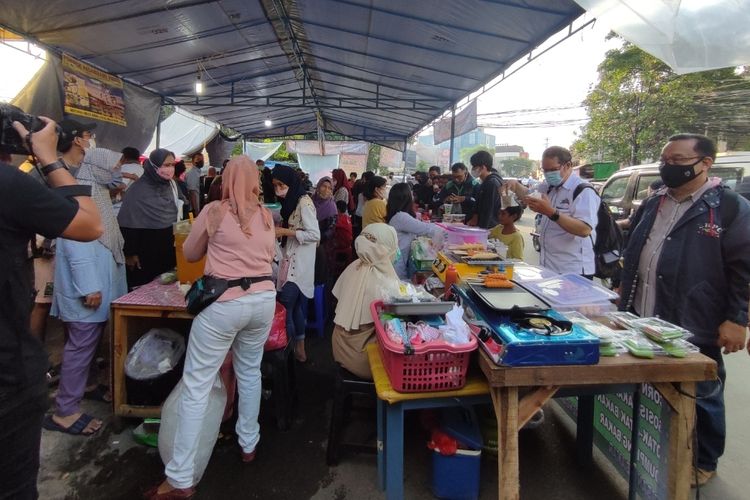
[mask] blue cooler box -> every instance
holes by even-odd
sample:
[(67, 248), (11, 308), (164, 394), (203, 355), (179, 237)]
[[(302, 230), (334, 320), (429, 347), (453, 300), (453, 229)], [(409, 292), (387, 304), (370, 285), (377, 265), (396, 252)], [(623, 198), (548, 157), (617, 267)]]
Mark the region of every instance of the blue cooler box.
[(433, 467), (432, 490), (435, 497), (440, 499), (461, 500), (476, 500), (479, 496), (481, 450), (466, 450), (458, 449), (455, 455), (445, 456), (433, 450)]
[(435, 497), (448, 500), (473, 500), (479, 498), (481, 450), (483, 443), (477, 418), (473, 408), (453, 407), (443, 409), (441, 416), (441, 430), (455, 439), (460, 443), (455, 455), (445, 456), (434, 450), (432, 458), (433, 464), (432, 491)]

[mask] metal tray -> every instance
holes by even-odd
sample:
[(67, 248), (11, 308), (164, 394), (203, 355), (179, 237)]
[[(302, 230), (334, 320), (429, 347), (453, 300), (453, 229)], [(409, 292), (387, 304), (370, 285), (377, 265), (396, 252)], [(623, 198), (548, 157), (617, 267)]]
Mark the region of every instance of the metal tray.
[(456, 303), (451, 301), (446, 302), (440, 301), (434, 302), (423, 302), (413, 303), (409, 302), (399, 303), (383, 303), (383, 311), (397, 315), (410, 316), (439, 315), (443, 315), (449, 312)]
[(483, 301), (487, 306), (501, 313), (526, 312), (540, 312), (549, 309), (549, 305), (535, 296), (530, 292), (516, 283), (514, 288), (510, 289), (494, 288), (488, 288), (483, 285), (478, 284), (468, 283), (469, 287), (479, 299)]

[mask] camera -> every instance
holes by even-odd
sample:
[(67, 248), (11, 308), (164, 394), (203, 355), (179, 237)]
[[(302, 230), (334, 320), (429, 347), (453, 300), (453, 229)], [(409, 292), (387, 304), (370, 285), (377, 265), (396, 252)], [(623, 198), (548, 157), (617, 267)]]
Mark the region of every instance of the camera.
[[(11, 124), (15, 121), (19, 121), (29, 132), (37, 132), (46, 126), (45, 122), (37, 117), (27, 114), (17, 107), (6, 103), (0, 103), (0, 150), (12, 154), (31, 154), (28, 148), (24, 137), (20, 136)], [(57, 124), (58, 144), (64, 140), (62, 128)]]

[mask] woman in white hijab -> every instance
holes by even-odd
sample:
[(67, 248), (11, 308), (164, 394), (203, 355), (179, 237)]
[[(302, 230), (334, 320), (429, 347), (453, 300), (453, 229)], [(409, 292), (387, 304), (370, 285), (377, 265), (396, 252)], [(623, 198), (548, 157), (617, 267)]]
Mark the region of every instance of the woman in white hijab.
[(356, 252), (359, 258), (348, 266), (337, 281), (333, 289), (333, 294), (338, 300), (334, 321), (335, 325), (332, 336), (333, 358), (346, 369), (359, 377), (372, 380), (372, 376), (365, 348), (367, 344), (375, 340), (374, 322), (370, 310), (370, 305), (372, 301), (384, 298), (384, 293), (398, 286), (399, 280), (392, 263), (397, 260), (399, 251), (397, 235), (394, 228), (385, 223), (372, 223), (365, 228), (355, 241)]

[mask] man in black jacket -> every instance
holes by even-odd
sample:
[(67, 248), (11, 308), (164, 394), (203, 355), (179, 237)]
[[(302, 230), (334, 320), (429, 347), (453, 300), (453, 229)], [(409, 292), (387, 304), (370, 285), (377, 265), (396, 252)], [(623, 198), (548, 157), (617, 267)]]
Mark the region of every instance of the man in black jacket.
[(500, 188), (503, 182), (502, 178), (493, 166), (493, 158), (490, 152), (484, 151), (480, 151), (471, 156), (470, 161), (472, 168), (472, 176), (481, 180), (476, 199), (475, 212), (469, 221), (467, 225), (476, 226), (486, 229), (490, 229), (499, 224), (498, 216), (501, 206)]

